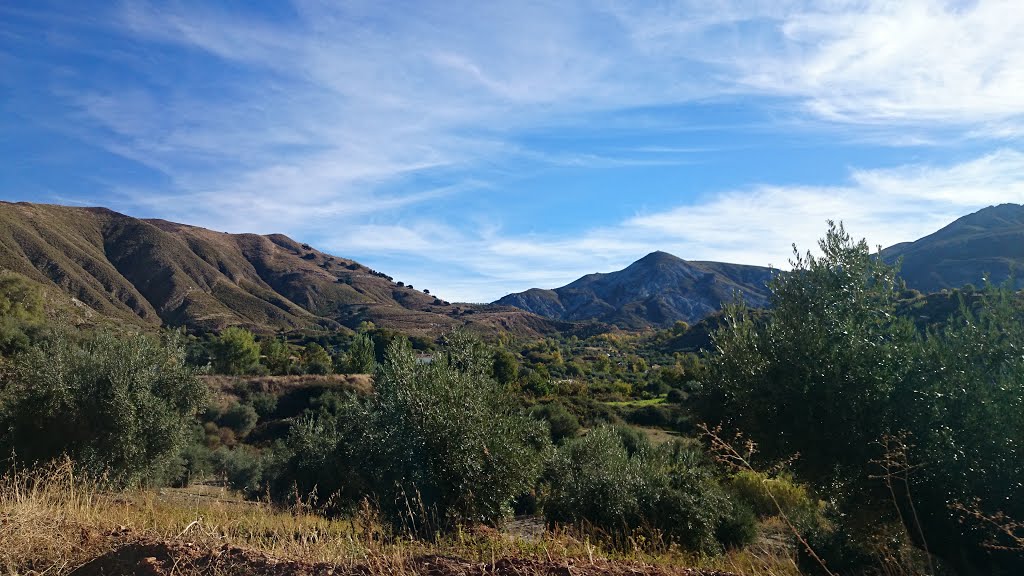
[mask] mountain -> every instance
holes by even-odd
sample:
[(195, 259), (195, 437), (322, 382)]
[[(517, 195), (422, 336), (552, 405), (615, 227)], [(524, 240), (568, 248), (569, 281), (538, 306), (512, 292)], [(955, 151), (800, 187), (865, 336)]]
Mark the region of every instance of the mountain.
[(990, 207), (962, 217), (936, 232), (913, 242), (897, 244), (882, 251), (882, 258), (891, 263), (902, 257), (901, 274), (909, 287), (925, 292), (933, 292), (946, 288), (958, 288), (970, 283), (980, 287), (986, 273), (994, 283), (1001, 283), (1014, 274), (1016, 288), (1024, 288), (1024, 205), (1004, 204)]
[(496, 304), (517, 307), (546, 317), (569, 321), (595, 320), (616, 325), (623, 328), (640, 328), (651, 326), (667, 327), (679, 320), (694, 323), (718, 310), (737, 293), (752, 307), (765, 307), (768, 302), (767, 282), (774, 272), (769, 268), (725, 263), (687, 261), (664, 252), (653, 252), (620, 271), (587, 275), (563, 287), (551, 290), (533, 289), (503, 297)]
[(282, 235), (229, 234), (162, 220), (139, 220), (104, 208), (83, 208), (38, 204), (0, 202), (0, 269), (16, 272), (42, 285), (48, 294), (55, 293), (80, 315), (107, 318), (142, 326), (184, 326), (205, 331), (238, 324), (263, 333), (286, 330), (337, 330), (356, 326), (364, 320), (411, 334), (433, 334), (462, 325), (481, 332), (507, 331), (528, 336), (546, 333), (565, 327), (518, 309), (488, 305), (452, 305), (351, 260), (326, 254)]

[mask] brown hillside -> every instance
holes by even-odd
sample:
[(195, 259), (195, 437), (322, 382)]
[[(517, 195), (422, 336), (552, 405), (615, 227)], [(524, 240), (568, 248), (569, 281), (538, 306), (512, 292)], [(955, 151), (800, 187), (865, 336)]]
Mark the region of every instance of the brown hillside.
[(103, 208), (81, 208), (37, 204), (0, 202), (0, 268), (16, 271), (45, 286), (56, 289), (100, 315), (140, 325), (185, 326), (206, 331), (237, 324), (262, 332), (289, 330), (333, 330), (356, 327), (363, 320), (408, 333), (433, 334), (462, 325), (481, 332), (510, 331), (528, 336), (556, 329), (555, 323), (510, 307), (450, 305), (417, 290), (399, 286), (388, 277), (348, 259), (328, 255), (282, 235), (229, 234), (162, 220), (140, 220)]

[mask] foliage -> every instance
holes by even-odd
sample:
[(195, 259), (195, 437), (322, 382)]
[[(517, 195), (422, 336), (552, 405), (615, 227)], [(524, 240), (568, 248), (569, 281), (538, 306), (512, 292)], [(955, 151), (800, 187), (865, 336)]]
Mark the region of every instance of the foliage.
[(348, 356), (348, 367), (347, 372), (351, 374), (372, 374), (376, 369), (376, 352), (374, 343), (372, 339), (369, 335), (360, 333), (355, 336), (349, 349)]
[(12, 272), (2, 271), (0, 275), (0, 354), (9, 354), (26, 350), (30, 345), (32, 332), (39, 327), (43, 319), (43, 306), (42, 295), (39, 287), (23, 276)]
[(228, 327), (221, 332), (211, 345), (212, 362), (214, 371), (221, 374), (240, 375), (252, 373), (256, 368), (260, 359), (260, 348), (251, 332), (240, 327)]
[(250, 398), (250, 403), (260, 418), (265, 418), (271, 415), (277, 410), (278, 398), (275, 394), (268, 392), (256, 392)]
[(146, 480), (158, 481), (168, 472), (188, 438), (194, 416), (205, 401), (206, 389), (184, 362), (184, 350), (176, 334), (168, 334), (163, 343), (144, 335), (118, 337), (105, 332), (76, 341), (66, 334), (32, 348), (13, 361), (0, 402), (1, 449), (23, 463), (46, 462), (67, 454), (81, 468), (93, 474), (109, 474), (113, 481), (127, 485)]
[(219, 424), (233, 430), (237, 438), (243, 438), (251, 432), (257, 423), (259, 415), (252, 405), (235, 403), (228, 408), (219, 418)]
[(285, 342), (279, 339), (268, 339), (261, 342), (262, 362), (271, 375), (286, 375), (291, 374), (293, 370), (291, 352)]
[(495, 352), (493, 362), (493, 374), (495, 379), (501, 384), (506, 385), (516, 382), (519, 375), (519, 364), (515, 355), (505, 349), (500, 349)]
[(946, 322), (920, 333), (910, 321), (896, 316), (896, 301), (903, 290), (894, 269), (870, 254), (865, 242), (853, 242), (841, 226), (832, 226), (820, 244), (822, 257), (796, 255), (792, 274), (776, 277), (771, 286), (773, 311), (759, 323), (741, 306), (730, 307), (715, 341), (720, 353), (711, 360), (711, 381), (718, 385), (704, 394), (698, 406), (706, 419), (728, 423), (749, 433), (771, 460), (799, 454), (794, 469), (846, 508), (893, 509), (916, 544), (942, 554), (962, 572), (1020, 572), (1024, 559), (998, 551), (1000, 541), (951, 509), (950, 504), (972, 503), (988, 514), (999, 512), (1024, 518), (1024, 499), (1019, 478), (1024, 477), (1024, 331), (1021, 314), (1008, 290), (990, 287)]
[(718, 552), (724, 546), (734, 546), (749, 543), (755, 535), (755, 521), (749, 509), (731, 499), (718, 483), (713, 469), (700, 453), (675, 443), (656, 447), (645, 441), (633, 438), (635, 445), (631, 454), (620, 431), (612, 427), (600, 427), (579, 438), (567, 442), (557, 450), (550, 472), (550, 495), (545, 504), (545, 514), (549, 522), (588, 523), (608, 533), (631, 533), (637, 528), (660, 532), (661, 536), (692, 550), (704, 552)]
[(255, 449), (248, 446), (241, 445), (231, 451), (223, 446), (212, 453), (215, 471), (227, 481), (228, 485), (244, 494), (256, 494), (261, 486), (262, 476), (262, 461)]
[[(901, 437), (887, 443), (886, 471), (895, 482), (895, 493), (907, 496), (900, 499), (901, 512), (910, 524), (920, 523), (923, 536), (934, 549), (969, 549), (970, 562), (985, 566), (984, 570), (994, 572), (997, 566), (1014, 574), (1024, 570), (1024, 555), (999, 549), (1011, 543), (1005, 536), (986, 530), (984, 524), (954, 512), (949, 503), (968, 505), (988, 515), (1002, 514), (1017, 520), (1024, 519), (1024, 412), (1024, 314), (1015, 306), (1009, 289), (990, 286), (985, 289), (975, 313), (962, 301), (961, 312), (941, 329), (932, 329), (919, 347), (910, 384), (893, 401), (902, 406), (900, 424)], [(910, 526), (911, 534), (915, 534), (918, 527)]]
[(768, 458), (785, 458), (797, 453), (802, 456), (795, 465), (810, 478), (827, 485), (862, 478), (865, 464), (878, 455), (877, 442), (890, 428), (894, 407), (890, 402), (895, 386), (906, 378), (910, 348), (916, 337), (912, 325), (894, 316), (894, 304), (900, 288), (895, 269), (872, 257), (865, 242), (853, 242), (841, 225), (831, 225), (826, 237), (819, 244), (823, 256), (801, 255), (794, 248), (793, 273), (776, 276), (770, 284), (773, 309), (768, 322), (757, 323), (742, 304), (728, 306), (724, 327), (714, 335), (719, 354), (712, 359), (710, 380), (717, 385), (698, 403), (703, 416), (709, 420), (731, 422), (753, 437)]
[(552, 402), (534, 407), (530, 412), (532, 416), (546, 421), (550, 428), (550, 433), (552, 441), (560, 444), (563, 440), (575, 437), (581, 428), (579, 419), (573, 414), (562, 404), (558, 402)]
[(746, 503), (759, 518), (763, 519), (783, 513), (790, 523), (803, 534), (808, 535), (821, 533), (827, 524), (822, 503), (812, 496), (807, 487), (797, 482), (788, 474), (769, 475), (758, 471), (746, 469), (738, 471), (730, 477), (727, 486), (731, 493), (742, 502)]
[(316, 343), (308, 343), (303, 351), (302, 358), (303, 371), (308, 374), (316, 374), (321, 375), (333, 373), (333, 362), (331, 357), (327, 351), (320, 345)]
[[(315, 492), (322, 502), (333, 496), (333, 502), (354, 504), (360, 496), (372, 496), (394, 528), (422, 535), (449, 530), (462, 523), (494, 522), (508, 513), (513, 499), (531, 490), (540, 470), (548, 443), (546, 426), (522, 413), (505, 388), (491, 379), (491, 353), (484, 344), (458, 331), (449, 336), (443, 351), (430, 364), (417, 364), (408, 341), (393, 340), (375, 378), (375, 394), (366, 398), (354, 398), (335, 415), (324, 414), (301, 421), (293, 430), (283, 450), (281, 465), (288, 472), (277, 477), (294, 479), (295, 489), (301, 493)], [(343, 483), (356, 484), (356, 489), (344, 488)], [(341, 494), (331, 494), (330, 489), (342, 489)]]

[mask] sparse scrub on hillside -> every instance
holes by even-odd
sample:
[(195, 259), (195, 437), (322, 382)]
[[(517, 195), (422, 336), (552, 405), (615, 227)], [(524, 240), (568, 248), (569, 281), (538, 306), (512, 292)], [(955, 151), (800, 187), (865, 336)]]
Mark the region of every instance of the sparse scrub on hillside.
[(0, 271), (0, 355), (9, 355), (27, 350), (42, 328), (44, 316), (42, 291), (38, 286), (23, 276), (9, 271)]

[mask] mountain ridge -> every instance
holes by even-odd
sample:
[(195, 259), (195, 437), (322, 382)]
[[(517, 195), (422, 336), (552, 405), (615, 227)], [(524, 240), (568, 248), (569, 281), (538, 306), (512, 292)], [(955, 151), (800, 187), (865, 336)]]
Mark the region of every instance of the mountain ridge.
[(882, 258), (891, 264), (902, 258), (901, 275), (909, 287), (924, 292), (930, 292), (961, 287), (968, 284), (981, 285), (985, 276), (995, 283), (1002, 283), (1015, 274), (1014, 287), (1024, 289), (1024, 205), (1007, 203), (987, 207), (959, 218), (935, 232), (912, 242), (898, 243), (881, 251)]
[(687, 261), (663, 251), (654, 251), (619, 271), (588, 274), (562, 287), (553, 289), (534, 289), (507, 295), (494, 303), (515, 306), (541, 315), (568, 321), (596, 320), (624, 328), (667, 327), (680, 320), (692, 323), (698, 321), (720, 309), (723, 303), (738, 294), (752, 307), (763, 307), (768, 303), (767, 282), (774, 272), (771, 268), (707, 261)]
[(230, 234), (159, 219), (137, 219), (103, 207), (83, 208), (44, 204), (0, 202), (0, 267), (22, 275), (101, 316), (144, 327), (183, 326), (200, 330), (216, 330), (235, 324), (262, 332), (301, 330), (347, 330), (365, 320), (412, 334), (436, 333), (463, 325), (482, 332), (508, 331), (530, 335), (544, 334), (566, 327), (518, 309), (484, 305), (452, 304), (395, 282), (392, 278), (349, 259), (323, 253), (284, 235)]

